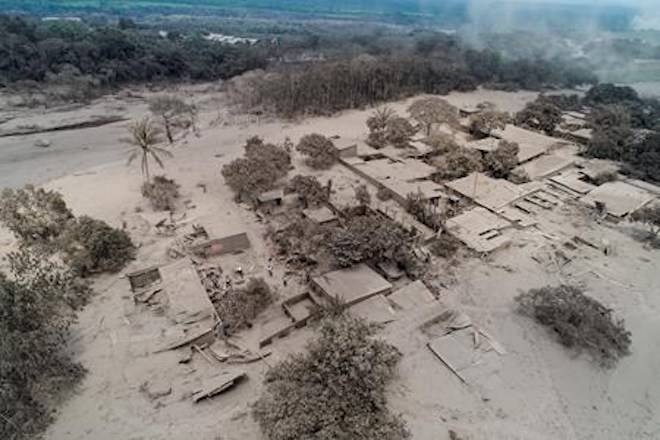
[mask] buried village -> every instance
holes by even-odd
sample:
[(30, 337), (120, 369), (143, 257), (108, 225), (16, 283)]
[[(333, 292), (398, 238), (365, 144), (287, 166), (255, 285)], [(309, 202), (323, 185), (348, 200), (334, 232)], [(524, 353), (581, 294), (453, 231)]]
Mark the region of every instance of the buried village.
[[(6, 325), (18, 339), (32, 312), (44, 320), (29, 335), (34, 366), (49, 365), (59, 372), (46, 384), (24, 371), (9, 371), (18, 389), (6, 392), (26, 409), (8, 424), (7, 431), (45, 428), (48, 439), (116, 438), (285, 439), (365, 438), (466, 439), (657, 438), (659, 393), (646, 385), (657, 382), (658, 352), (660, 186), (656, 185), (658, 163), (641, 166), (631, 157), (615, 156), (608, 142), (620, 108), (598, 103), (598, 86), (563, 107), (556, 96), (485, 90), (420, 96), (366, 109), (298, 120), (229, 114), (225, 95), (210, 87), (190, 87), (166, 94), (142, 90), (135, 96), (103, 98), (86, 108), (43, 114), (38, 124), (66, 124), (95, 112), (109, 118), (106, 124), (25, 134), (4, 123), (3, 143), (22, 136), (44, 151), (55, 152), (74, 136), (94, 138), (102, 145), (124, 144), (125, 157), (110, 154), (74, 173), (64, 164), (37, 188), (8, 180), (0, 208), (2, 267), (3, 306), (31, 309)], [(73, 382), (58, 408), (46, 389)], [(109, 116), (121, 106), (130, 106), (131, 122)], [(647, 143), (659, 135), (627, 125)], [(59, 338), (69, 339), (64, 357)]]

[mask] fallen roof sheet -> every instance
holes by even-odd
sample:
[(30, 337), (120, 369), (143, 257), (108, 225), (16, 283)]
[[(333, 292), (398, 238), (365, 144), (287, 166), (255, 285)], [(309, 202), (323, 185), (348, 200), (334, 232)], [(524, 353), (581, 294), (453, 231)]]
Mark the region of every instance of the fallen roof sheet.
[(421, 280), (417, 280), (392, 293), (386, 298), (397, 307), (404, 310), (413, 309), (417, 307), (423, 307), (436, 302), (435, 298), (431, 292), (424, 284)]
[(167, 296), (168, 300), (167, 314), (176, 322), (182, 324), (189, 324), (198, 322), (214, 316), (215, 310), (190, 259), (185, 258), (161, 268), (162, 285)]
[(447, 231), (463, 242), (469, 247), (477, 252), (488, 253), (510, 244), (510, 238), (501, 231), (511, 226), (511, 223), (504, 219), (481, 207), (477, 207), (447, 221)]
[(495, 211), (533, 191), (526, 190), (525, 188), (502, 179), (494, 179), (482, 173), (473, 173), (468, 176), (446, 183), (446, 186), (464, 196), (473, 200), (478, 204), (494, 211)]
[(351, 305), (367, 299), (375, 295), (389, 293), (393, 286), (385, 279), (376, 272), (364, 264), (359, 264), (350, 268), (333, 271), (312, 279), (313, 284), (323, 293), (329, 297), (341, 299), (347, 305)]
[(362, 318), (373, 323), (383, 324), (396, 320), (396, 313), (388, 301), (384, 296), (379, 294), (374, 296), (354, 305), (350, 309), (350, 314), (356, 317)]
[(623, 217), (632, 212), (640, 208), (654, 199), (654, 195), (644, 190), (621, 181), (615, 181), (606, 183), (598, 187), (580, 200), (591, 206), (595, 206), (596, 201), (604, 204), (608, 213), (616, 217)]

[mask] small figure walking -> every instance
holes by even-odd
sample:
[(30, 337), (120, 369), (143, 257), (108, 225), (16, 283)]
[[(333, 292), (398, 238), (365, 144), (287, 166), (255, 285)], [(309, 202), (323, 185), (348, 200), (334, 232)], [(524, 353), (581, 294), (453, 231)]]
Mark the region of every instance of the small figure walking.
[(218, 318), (218, 320), (215, 326), (214, 330), (216, 334), (216, 336), (220, 339), (226, 340), (228, 337), (228, 325), (223, 322), (222, 319)]
[(268, 271), (270, 277), (274, 276), (273, 275), (273, 268), (272, 257), (270, 257), (268, 261), (267, 267), (267, 271)]

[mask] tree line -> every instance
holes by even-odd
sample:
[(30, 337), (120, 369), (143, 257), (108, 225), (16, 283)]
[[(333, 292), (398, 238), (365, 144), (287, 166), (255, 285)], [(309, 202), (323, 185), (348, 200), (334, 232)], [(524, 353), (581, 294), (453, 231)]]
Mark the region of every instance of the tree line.
[(545, 87), (572, 87), (597, 81), (595, 76), (581, 67), (539, 59), (531, 60), (508, 60), (491, 51), (478, 51), (466, 49), (449, 40), (429, 50), (425, 49), (381, 55), (363, 55), (313, 64), (303, 69), (287, 68), (255, 75), (237, 80), (229, 92), (247, 109), (257, 109), (288, 117), (303, 114), (324, 115), (347, 109), (360, 108), (421, 93), (446, 94), (452, 91), (471, 91), (482, 85), (498, 89), (513, 90), (522, 89), (539, 90)]

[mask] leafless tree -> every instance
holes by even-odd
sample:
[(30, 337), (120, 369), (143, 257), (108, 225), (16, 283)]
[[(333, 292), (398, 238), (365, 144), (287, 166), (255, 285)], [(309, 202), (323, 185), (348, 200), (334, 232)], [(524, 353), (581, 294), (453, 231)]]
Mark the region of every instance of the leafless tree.
[(174, 142), (173, 135), (174, 127), (178, 125), (185, 125), (195, 127), (196, 113), (196, 108), (192, 105), (186, 103), (181, 99), (175, 96), (169, 95), (155, 97), (149, 103), (149, 109), (155, 116), (161, 120), (165, 133), (170, 144)]

